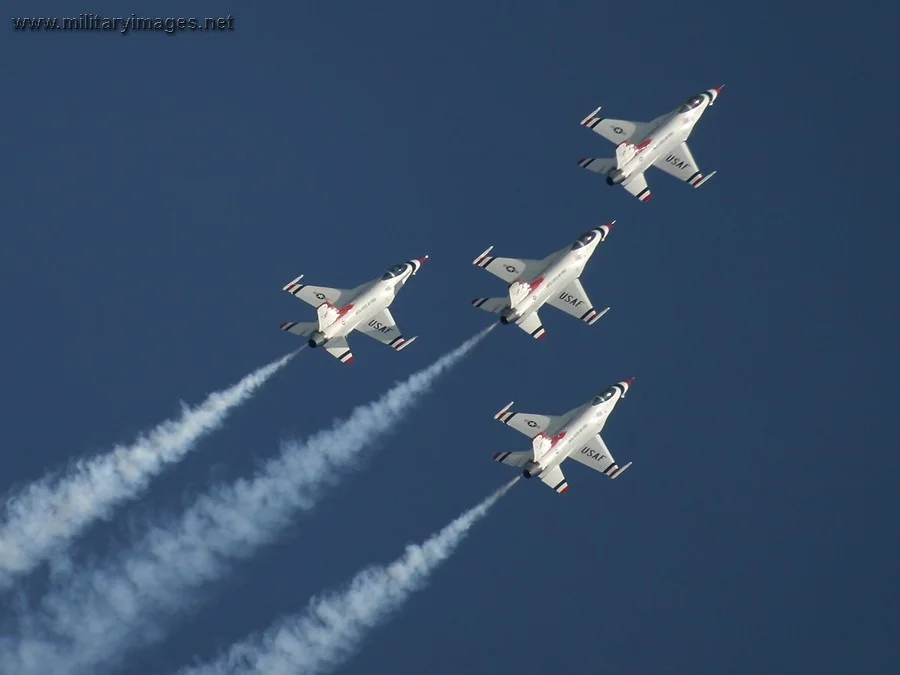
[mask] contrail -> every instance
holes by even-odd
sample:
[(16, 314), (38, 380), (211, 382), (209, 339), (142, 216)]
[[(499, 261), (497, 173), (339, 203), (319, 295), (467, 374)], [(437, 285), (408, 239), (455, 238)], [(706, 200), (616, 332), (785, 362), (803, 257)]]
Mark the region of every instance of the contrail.
[(232, 409), (244, 402), (301, 350), (297, 350), (253, 372), (228, 389), (210, 394), (202, 404), (192, 409), (183, 404), (180, 418), (163, 422), (129, 446), (118, 446), (108, 453), (78, 460), (63, 474), (54, 473), (29, 485), (7, 500), (4, 517), (0, 524), (0, 591), (8, 588), (16, 577), (29, 572), (95, 521), (109, 517), (114, 507), (139, 495), (166, 466), (179, 461), (192, 449), (201, 437), (219, 427)]
[(100, 665), (111, 667), (124, 658), (127, 649), (161, 639), (173, 622), (164, 619), (192, 606), (195, 588), (226, 576), (230, 560), (249, 556), (292, 523), (298, 510), (312, 509), (324, 488), (338, 481), (341, 473), (353, 467), (361, 451), (399, 421), (443, 373), (459, 361), (492, 330), (492, 325), (422, 370), (399, 383), (376, 400), (356, 408), (348, 418), (302, 442), (283, 442), (280, 454), (264, 463), (252, 478), (212, 488), (185, 511), (176, 521), (153, 527), (138, 542), (108, 563), (70, 575), (56, 583), (53, 590), (41, 601), (38, 611), (20, 616), (20, 640), (0, 637), (0, 672), (23, 675), (65, 672), (69, 675), (97, 674)]
[(355, 654), (369, 630), (386, 620), (415, 592), (423, 587), (437, 567), (452, 554), (474, 524), (486, 515), (491, 506), (519, 480), (518, 476), (477, 506), (464, 513), (422, 544), (408, 546), (404, 554), (388, 566), (373, 566), (360, 571), (343, 591), (312, 600), (305, 613), (281, 619), (264, 633), (232, 646), (223, 656), (211, 663), (182, 670), (180, 675), (309, 675), (321, 673), (342, 664)]

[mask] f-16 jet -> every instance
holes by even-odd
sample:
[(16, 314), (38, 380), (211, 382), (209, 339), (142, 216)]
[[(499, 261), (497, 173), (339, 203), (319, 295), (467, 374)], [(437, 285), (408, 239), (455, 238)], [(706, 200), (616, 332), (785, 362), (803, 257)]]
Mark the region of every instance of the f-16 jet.
[(615, 158), (584, 158), (578, 161), (579, 166), (605, 176), (609, 186), (620, 184), (631, 194), (643, 202), (651, 200), (651, 192), (644, 174), (649, 167), (654, 166), (698, 189), (715, 174), (715, 170), (704, 176), (699, 169), (686, 142), (697, 123), (707, 108), (713, 105), (724, 85), (694, 95), (675, 109), (649, 122), (638, 122), (600, 117), (600, 106), (580, 123), (617, 145)]
[(493, 417), (532, 439), (532, 450), (517, 452), (501, 452), (494, 455), (495, 461), (521, 469), (525, 478), (539, 477), (541, 481), (560, 494), (565, 494), (570, 487), (561, 469), (561, 464), (567, 459), (571, 458), (614, 479), (621, 475), (632, 463), (619, 466), (600, 435), (612, 411), (620, 400), (624, 398), (633, 382), (632, 378), (612, 385), (588, 402), (560, 416), (549, 416), (511, 411), (512, 401)]
[(483, 310), (500, 315), (500, 323), (505, 324), (514, 324), (536, 339), (542, 339), (546, 334), (538, 311), (545, 303), (591, 325), (609, 311), (609, 306), (599, 312), (594, 308), (579, 279), (587, 263), (600, 243), (606, 240), (615, 224), (612, 222), (584, 233), (572, 244), (541, 260), (491, 257), (492, 245), (472, 262), (509, 283), (508, 296), (488, 298), (483, 297), (472, 300), (472, 305)]
[(302, 274), (282, 288), (317, 309), (318, 321), (309, 323), (287, 322), (281, 324), (282, 330), (307, 338), (308, 345), (313, 348), (320, 347), (344, 364), (349, 364), (355, 359), (347, 342), (347, 335), (356, 330), (398, 351), (407, 348), (417, 337), (404, 338), (389, 309), (398, 292), (412, 276), (416, 275), (427, 259), (427, 255), (423, 258), (410, 260), (390, 267), (381, 277), (349, 290), (302, 284)]

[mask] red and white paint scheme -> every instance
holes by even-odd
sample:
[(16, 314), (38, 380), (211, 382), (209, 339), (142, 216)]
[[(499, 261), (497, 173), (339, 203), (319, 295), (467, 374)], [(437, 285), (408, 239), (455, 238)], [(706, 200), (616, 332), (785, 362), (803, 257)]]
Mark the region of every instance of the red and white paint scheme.
[(560, 494), (565, 494), (570, 487), (561, 469), (562, 462), (571, 458), (614, 479), (621, 475), (632, 463), (619, 467), (600, 434), (612, 411), (629, 390), (633, 382), (632, 378), (610, 386), (587, 403), (559, 416), (550, 416), (512, 411), (512, 401), (493, 417), (532, 439), (532, 448), (528, 451), (495, 453), (494, 461), (521, 469), (526, 478), (537, 476), (541, 481)]
[(580, 123), (616, 144), (616, 156), (612, 158), (583, 158), (578, 162), (581, 167), (605, 176), (608, 186), (620, 184), (631, 194), (643, 202), (649, 201), (652, 195), (644, 174), (652, 165), (698, 189), (717, 172), (702, 175), (693, 157), (686, 141), (706, 109), (713, 105), (724, 85), (694, 95), (677, 108), (649, 122), (639, 122), (606, 118), (600, 115), (601, 106), (597, 108)]
[(599, 244), (609, 236), (615, 221), (584, 233), (572, 244), (540, 260), (491, 257), (492, 245), (472, 262), (509, 283), (508, 297), (477, 298), (472, 301), (472, 306), (500, 315), (500, 322), (504, 324), (515, 324), (536, 339), (545, 338), (545, 331), (537, 310), (547, 304), (592, 325), (608, 311), (609, 306), (599, 312), (595, 310), (579, 279), (585, 267)]
[(398, 292), (412, 276), (416, 274), (427, 259), (427, 255), (423, 258), (411, 260), (392, 266), (380, 277), (349, 290), (303, 284), (301, 274), (282, 289), (316, 308), (319, 320), (310, 323), (286, 322), (281, 324), (281, 329), (306, 338), (308, 345), (313, 348), (320, 347), (344, 364), (350, 364), (354, 358), (347, 341), (347, 335), (355, 330), (373, 338), (397, 351), (404, 349), (417, 338), (404, 338), (389, 309)]

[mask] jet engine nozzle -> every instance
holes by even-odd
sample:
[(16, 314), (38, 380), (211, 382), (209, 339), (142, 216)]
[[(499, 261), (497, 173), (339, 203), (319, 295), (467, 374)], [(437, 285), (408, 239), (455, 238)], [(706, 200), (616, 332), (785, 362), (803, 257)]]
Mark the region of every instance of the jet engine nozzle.
[(616, 168), (610, 170), (606, 178), (607, 184), (611, 186), (619, 184), (623, 182), (625, 178), (624, 172), (620, 169)]
[(309, 336), (308, 343), (309, 347), (314, 348), (322, 346), (326, 341), (327, 338), (325, 336), (321, 331), (315, 331)]
[(518, 319), (518, 312), (511, 308), (506, 308), (502, 313), (500, 318), (500, 322), (505, 325), (515, 322), (516, 319)]
[(524, 478), (530, 478), (540, 473), (541, 469), (540, 465), (536, 462), (532, 461), (528, 461), (524, 466), (523, 473)]

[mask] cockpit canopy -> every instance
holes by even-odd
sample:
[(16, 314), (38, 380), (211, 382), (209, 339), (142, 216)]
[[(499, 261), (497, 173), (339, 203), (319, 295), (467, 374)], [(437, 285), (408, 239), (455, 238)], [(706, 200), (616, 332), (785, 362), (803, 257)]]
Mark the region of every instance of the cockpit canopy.
[(697, 94), (684, 103), (679, 109), (679, 113), (684, 113), (689, 111), (701, 105), (704, 100), (704, 96), (700, 94)]
[(575, 250), (580, 248), (588, 244), (596, 238), (597, 233), (593, 230), (583, 234), (576, 242), (572, 245), (571, 250)]
[(388, 280), (396, 277), (402, 274), (406, 270), (407, 266), (406, 263), (394, 265), (387, 270), (381, 278), (381, 280)]
[(605, 391), (594, 398), (592, 402), (593, 406), (599, 405), (611, 399), (616, 393), (618, 389), (611, 387)]

